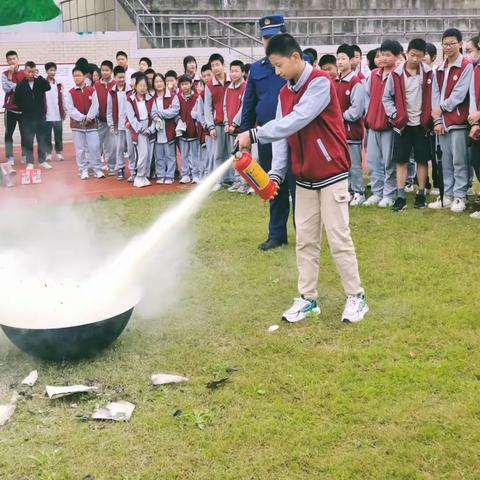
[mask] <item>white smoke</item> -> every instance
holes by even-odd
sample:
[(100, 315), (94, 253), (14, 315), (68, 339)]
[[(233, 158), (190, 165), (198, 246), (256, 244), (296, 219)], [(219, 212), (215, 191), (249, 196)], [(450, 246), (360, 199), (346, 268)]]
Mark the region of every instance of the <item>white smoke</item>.
[(66, 207), (52, 214), (47, 207), (31, 211), (11, 207), (0, 214), (0, 324), (20, 328), (40, 329), (68, 327), (91, 323), (107, 319), (124, 312), (141, 302), (141, 311), (151, 316), (171, 306), (181, 268), (188, 263), (189, 237), (185, 232), (190, 220), (199, 209), (213, 187), (226, 172), (231, 162), (227, 161), (177, 204), (165, 211), (146, 231), (127, 242), (115, 232), (104, 234), (100, 242), (95, 223), (78, 215), (77, 211)]

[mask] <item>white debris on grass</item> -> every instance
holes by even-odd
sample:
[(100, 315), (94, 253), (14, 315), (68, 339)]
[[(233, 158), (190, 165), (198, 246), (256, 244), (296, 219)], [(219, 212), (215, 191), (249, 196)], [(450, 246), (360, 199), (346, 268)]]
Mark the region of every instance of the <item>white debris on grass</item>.
[(151, 376), (151, 380), (154, 385), (162, 385), (178, 383), (188, 381), (188, 378), (180, 375), (172, 374), (160, 373), (158, 374), (152, 374)]
[(279, 329), (280, 328), (279, 325), (272, 325), (267, 329), (268, 333), (272, 333)]
[(92, 419), (99, 420), (128, 421), (130, 419), (133, 412), (135, 408), (135, 405), (127, 401), (120, 401), (116, 402), (112, 402), (96, 410), (92, 415)]
[(37, 370), (32, 370), (27, 377), (21, 382), (23, 385), (34, 386), (38, 379), (38, 374)]
[(54, 399), (63, 397), (79, 393), (86, 393), (98, 390), (98, 387), (93, 386), (77, 385), (70, 386), (46, 386), (46, 392), (50, 399)]
[(16, 407), (16, 402), (18, 398), (18, 394), (15, 392), (12, 396), (9, 404), (5, 405), (0, 405), (0, 426), (4, 426), (9, 420), (12, 416), (15, 411)]

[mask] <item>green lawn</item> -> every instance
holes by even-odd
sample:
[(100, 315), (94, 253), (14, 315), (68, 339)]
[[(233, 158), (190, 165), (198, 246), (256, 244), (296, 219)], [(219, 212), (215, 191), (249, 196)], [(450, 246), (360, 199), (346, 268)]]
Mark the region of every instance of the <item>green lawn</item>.
[[(322, 314), (319, 319), (282, 327), (274, 334), (265, 333), (269, 325), (276, 323), (296, 293), (296, 269), (293, 236), (289, 246), (267, 254), (256, 250), (257, 243), (264, 239), (268, 212), (258, 199), (220, 192), (211, 198), (194, 223), (195, 243), (190, 267), (185, 275), (177, 306), (159, 318), (135, 320), (113, 348), (93, 360), (78, 363), (50, 364), (36, 361), (10, 345), (2, 333), (0, 340), (0, 400), (8, 400), (12, 384), (37, 367), (41, 376), (31, 399), (20, 400), (12, 421), (0, 430), (0, 479), (83, 479), (88, 473), (98, 480), (134, 479), (271, 480), (318, 479), (478, 479), (480, 475), (480, 335), (478, 283), (479, 261), (479, 224), (464, 214), (412, 210), (399, 214), (375, 208), (352, 211), (352, 229), (371, 312), (358, 326), (339, 323), (345, 299), (327, 248), (323, 249), (320, 285)], [(105, 221), (104, 230), (113, 226), (132, 233), (148, 225), (165, 206), (181, 197), (177, 193), (153, 197), (110, 200), (77, 207)], [(111, 399), (127, 399), (138, 406), (130, 422), (122, 424), (83, 422), (76, 417)], [(102, 387), (100, 394), (53, 402), (44, 396), (45, 384), (81, 383), (90, 380)], [(184, 373), (192, 379), (189, 383), (152, 390), (149, 375), (161, 371)], [(229, 376), (231, 381), (217, 391), (205, 388), (206, 382)], [(226, 374), (226, 367), (239, 367), (239, 372)], [(185, 413), (178, 418), (172, 415), (178, 408)]]

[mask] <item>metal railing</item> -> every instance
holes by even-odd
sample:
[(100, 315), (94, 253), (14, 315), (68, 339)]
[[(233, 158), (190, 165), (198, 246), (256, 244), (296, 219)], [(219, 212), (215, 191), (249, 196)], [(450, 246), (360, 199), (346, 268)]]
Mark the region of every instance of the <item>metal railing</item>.
[[(146, 39), (151, 46), (157, 48), (180, 48), (221, 46), (251, 59), (255, 59), (253, 48), (263, 46), (258, 36), (253, 36), (222, 19), (207, 15), (184, 15), (150, 14), (137, 14), (136, 18), (137, 26), (137, 41), (140, 46), (142, 39)], [(250, 53), (240, 50), (233, 44), (234, 40), (250, 48)]]
[[(480, 15), (412, 16), (393, 16), (348, 16), (286, 17), (287, 28), (299, 41), (303, 45), (335, 45), (346, 41), (358, 43), (378, 43), (386, 37), (403, 41), (416, 36), (423, 36), (432, 41), (439, 41), (442, 33), (447, 27), (456, 26), (467, 36), (478, 33), (480, 29)], [(155, 14), (149, 13), (136, 16), (141, 25), (149, 25), (148, 32), (138, 30), (139, 40), (144, 39), (157, 48), (185, 48), (199, 46), (209, 47), (216, 43), (229, 48), (249, 47), (252, 49), (259, 44), (260, 32), (257, 18), (241, 17), (226, 17), (218, 18), (207, 15), (191, 15)]]

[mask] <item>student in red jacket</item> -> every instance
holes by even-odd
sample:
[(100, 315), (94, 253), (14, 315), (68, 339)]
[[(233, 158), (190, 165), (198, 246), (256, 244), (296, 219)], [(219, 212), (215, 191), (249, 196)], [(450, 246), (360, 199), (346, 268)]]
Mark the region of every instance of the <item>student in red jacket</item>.
[(467, 151), (469, 103), (469, 91), (473, 70), (473, 66), (460, 52), (462, 44), (462, 35), (460, 31), (454, 28), (449, 28), (442, 35), (442, 45), (446, 58), (443, 64), (439, 66), (434, 75), (432, 93), (432, 116), (434, 123), (434, 130), (438, 137), (438, 141), (443, 152), (442, 161), (444, 185), (444, 197), (442, 202), (440, 198), (428, 205), (429, 208), (436, 209), (449, 208), (453, 212), (462, 213), (466, 208), (466, 200), (469, 178), (469, 165)]
[(392, 208), (395, 213), (406, 209), (406, 200), (405, 189), (408, 172), (408, 166), (412, 151), (417, 167), (417, 177), (419, 189), (415, 201), (415, 208), (426, 208), (425, 190), (428, 173), (428, 162), (430, 158), (430, 144), (429, 133), (433, 127), (431, 115), (432, 71), (430, 67), (422, 62), (426, 52), (426, 42), (422, 39), (415, 39), (409, 42), (407, 53), (407, 61), (396, 68), (388, 78), (383, 97), (383, 104), (387, 115), (394, 128), (393, 159), (396, 165), (397, 173), (397, 197)]
[(193, 89), (193, 81), (189, 75), (182, 75), (178, 80), (180, 91), (178, 96), (180, 105), (180, 120), (177, 126), (177, 134), (179, 137), (179, 144), (182, 157), (182, 175), (180, 183), (184, 184), (189, 183), (199, 183), (200, 179), (200, 146), (196, 122), (192, 115), (192, 111), (196, 104), (198, 96)]
[(365, 124), (368, 129), (367, 156), (367, 166), (373, 194), (365, 201), (364, 206), (377, 205), (383, 208), (393, 206), (393, 198), (396, 191), (396, 181), (395, 164), (392, 158), (393, 130), (382, 102), (385, 86), (389, 76), (396, 66), (402, 48), (398, 41), (386, 40), (380, 46), (380, 55), (381, 68), (373, 70), (366, 83), (366, 111)]
[[(472, 143), (471, 150), (471, 155), (472, 163), (477, 179), (480, 179), (480, 63), (475, 66), (470, 85), (470, 93), (469, 91), (470, 101), (469, 114), (468, 121), (471, 126), (470, 137)], [(470, 215), (471, 218), (480, 220), (480, 211), (476, 211)]]
[(342, 112), (352, 164), (350, 170), (349, 189), (354, 195), (349, 205), (354, 206), (361, 205), (365, 200), (365, 190), (362, 165), (362, 144), (364, 136), (364, 128), (363, 119), (365, 104), (365, 91), (364, 86), (359, 77), (352, 68), (352, 62), (355, 53), (352, 46), (344, 44), (337, 49), (337, 62), (338, 76), (335, 81), (336, 90)]
[(115, 175), (116, 157), (116, 145), (114, 136), (112, 134), (107, 121), (107, 109), (108, 95), (115, 83), (113, 76), (113, 63), (108, 60), (104, 60), (101, 65), (101, 76), (100, 80), (95, 82), (93, 86), (97, 94), (99, 104), (98, 123), (98, 131), (103, 155), (106, 162), (108, 161), (108, 175)]
[[(21, 113), (15, 104), (13, 100), (14, 95), (17, 84), (21, 82), (25, 77), (25, 70), (19, 69), (19, 61), (17, 53), (13, 50), (6, 52), (6, 60), (9, 68), (3, 72), (1, 78), (2, 88), (5, 93), (4, 105), (5, 113), (5, 152), (7, 161), (13, 166), (15, 162), (13, 154), (13, 135), (18, 122), (21, 135), (22, 133), (22, 118)], [(26, 157), (22, 147), (22, 163), (26, 163)]]
[[(234, 146), (241, 122), (242, 114), (242, 109), (243, 99), (246, 87), (246, 82), (244, 78), (245, 70), (245, 66), (243, 62), (239, 60), (235, 60), (230, 63), (230, 74), (231, 82), (226, 90), (224, 100), (224, 115), (225, 133), (227, 134), (228, 148), (230, 153)], [(248, 190), (248, 185), (239, 174), (235, 171), (234, 181), (233, 185), (227, 191), (232, 192), (246, 193)]]
[(297, 182), (295, 219), (296, 229), (299, 298), (295, 298), (292, 307), (283, 313), (285, 321), (296, 322), (305, 319), (309, 313), (318, 315), (320, 310), (317, 304), (318, 293), (317, 289), (322, 228), (324, 225), (331, 253), (338, 269), (347, 298), (342, 318), (346, 322), (359, 322), (369, 310), (360, 280), (356, 255), (349, 226), (348, 183), (350, 156), (341, 112), (334, 85), (327, 74), (305, 62), (298, 42), (290, 34), (277, 34), (271, 38), (266, 53), (281, 77), (288, 81), (280, 92), (276, 118), (261, 127), (242, 133), (237, 137), (240, 149), (249, 148), (254, 141), (266, 143), (273, 142), (273, 159), (270, 177), (280, 184), (286, 175), (289, 159)]

